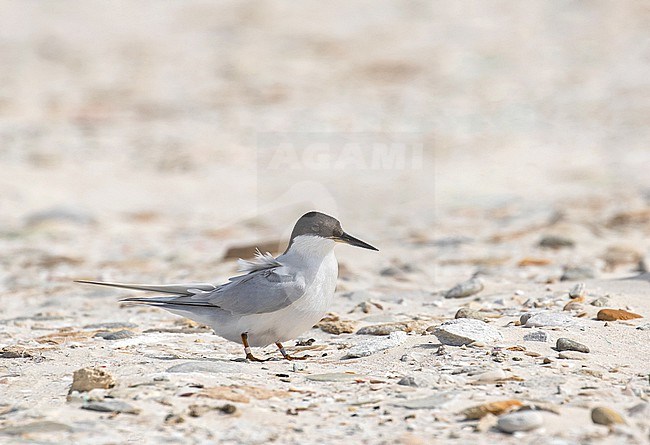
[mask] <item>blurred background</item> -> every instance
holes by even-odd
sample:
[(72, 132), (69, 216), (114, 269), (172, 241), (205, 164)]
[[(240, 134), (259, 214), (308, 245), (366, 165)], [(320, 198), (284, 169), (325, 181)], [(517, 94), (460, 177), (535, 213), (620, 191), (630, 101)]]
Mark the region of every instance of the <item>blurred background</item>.
[[(515, 207), (509, 214), (528, 215), (550, 211), (560, 202), (569, 207), (592, 204), (646, 208), (649, 197), (650, 137), (650, 9), (645, 1), (481, 2), (405, 1), (310, 2), (252, 1), (4, 1), (0, 3), (0, 224), (6, 267), (62, 266), (59, 274), (113, 272), (151, 273), (171, 258), (184, 265), (166, 273), (181, 276), (191, 271), (194, 255), (218, 262), (229, 245), (288, 235), (293, 222), (305, 211), (318, 208), (338, 216), (349, 232), (378, 245), (399, 244), (400, 237), (418, 231), (433, 239), (440, 222), (458, 210)], [(4, 280), (5, 288), (20, 285), (20, 275)], [(447, 231), (463, 234), (462, 224)]]

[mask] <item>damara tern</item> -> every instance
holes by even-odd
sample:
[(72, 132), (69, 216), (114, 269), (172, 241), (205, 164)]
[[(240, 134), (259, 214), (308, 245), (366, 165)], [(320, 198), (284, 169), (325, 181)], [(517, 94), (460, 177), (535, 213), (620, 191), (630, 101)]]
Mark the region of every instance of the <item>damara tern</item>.
[(81, 280), (77, 282), (162, 293), (172, 295), (153, 298), (127, 298), (121, 301), (135, 302), (161, 307), (171, 312), (211, 326), (217, 335), (234, 342), (242, 341), (247, 360), (263, 362), (251, 353), (251, 346), (260, 347), (275, 343), (286, 360), (307, 358), (289, 356), (281, 343), (295, 338), (307, 331), (324, 316), (332, 302), (338, 274), (338, 264), (334, 254), (334, 248), (337, 242), (377, 251), (375, 247), (344, 232), (338, 220), (323, 213), (312, 211), (302, 216), (295, 225), (286, 251), (275, 259), (270, 253), (263, 254), (258, 250), (254, 259), (250, 261), (240, 260), (240, 269), (244, 274), (230, 278), (226, 284), (197, 283), (160, 285), (130, 284)]

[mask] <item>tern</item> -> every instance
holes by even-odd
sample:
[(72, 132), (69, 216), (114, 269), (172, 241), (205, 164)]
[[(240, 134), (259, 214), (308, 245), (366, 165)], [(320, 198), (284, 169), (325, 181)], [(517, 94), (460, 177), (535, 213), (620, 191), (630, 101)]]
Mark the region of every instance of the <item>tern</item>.
[(252, 355), (251, 346), (262, 347), (274, 343), (286, 360), (303, 359), (308, 357), (293, 357), (287, 353), (282, 344), (301, 335), (323, 318), (332, 302), (338, 275), (338, 265), (334, 252), (335, 244), (340, 243), (377, 251), (375, 247), (344, 232), (338, 219), (313, 210), (299, 218), (294, 227), (286, 251), (277, 257), (257, 251), (254, 259), (249, 261), (239, 260), (242, 275), (231, 277), (225, 284), (195, 283), (158, 285), (134, 284), (81, 280), (75, 282), (162, 293), (172, 295), (152, 298), (127, 298), (120, 301), (135, 302), (160, 307), (171, 312), (210, 326), (216, 334), (230, 341), (243, 343), (246, 359), (252, 361), (264, 361)]

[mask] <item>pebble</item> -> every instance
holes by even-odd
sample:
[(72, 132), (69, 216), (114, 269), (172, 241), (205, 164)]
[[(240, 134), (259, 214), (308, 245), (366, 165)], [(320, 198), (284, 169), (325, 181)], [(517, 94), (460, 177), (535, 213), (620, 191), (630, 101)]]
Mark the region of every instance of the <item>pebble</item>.
[(414, 399), (401, 402), (396, 402), (395, 405), (409, 409), (433, 409), (442, 407), (456, 399), (459, 394), (457, 391), (448, 391), (446, 392), (440, 392), (424, 398)]
[(562, 359), (575, 360), (586, 360), (586, 358), (582, 352), (572, 351), (563, 351), (558, 354), (558, 358)]
[(609, 408), (605, 407), (597, 407), (591, 410), (591, 418), (594, 423), (607, 426), (615, 424), (625, 424), (624, 418), (617, 412)]
[(575, 351), (583, 353), (589, 353), (590, 351), (587, 346), (567, 338), (558, 338), (556, 345), (556, 350), (561, 351)]
[(70, 426), (62, 423), (51, 421), (36, 421), (25, 424), (5, 427), (0, 429), (0, 433), (10, 435), (20, 435), (38, 433), (70, 432), (74, 429)]
[(129, 330), (121, 330), (113, 332), (99, 332), (93, 337), (102, 338), (105, 340), (117, 340), (131, 338), (136, 336), (136, 334)]
[(624, 310), (620, 309), (601, 309), (597, 314), (597, 319), (600, 320), (605, 321), (628, 320), (640, 318), (644, 318), (641, 315)]
[(405, 376), (398, 381), (398, 385), (414, 387), (429, 387), (433, 385), (432, 379), (421, 376)]
[(457, 310), (454, 319), (467, 318), (479, 320), (484, 322), (488, 322), (488, 318), (486, 317), (484, 312), (464, 307)]
[(595, 272), (593, 268), (586, 266), (576, 266), (572, 267), (566, 267), (563, 274), (560, 278), (561, 281), (576, 281), (586, 279), (591, 279), (595, 277)]
[(188, 362), (175, 365), (167, 369), (166, 372), (175, 373), (189, 373), (193, 372), (212, 373), (238, 373), (242, 372), (242, 365), (240, 364), (228, 361), (198, 361), (194, 362)]
[(609, 303), (610, 299), (608, 297), (602, 296), (604, 297), (599, 297), (594, 300), (590, 303), (592, 306), (601, 307), (607, 306)]
[(512, 399), (508, 400), (505, 400), (481, 404), (467, 408), (461, 411), (460, 414), (465, 416), (465, 420), (478, 420), (489, 414), (496, 415), (501, 415), (519, 408), (523, 405), (520, 401)]
[(335, 320), (331, 321), (322, 321), (316, 325), (323, 331), (335, 335), (339, 335), (345, 333), (351, 333), (355, 332), (356, 327), (356, 323), (352, 321), (348, 320)]
[(578, 302), (574, 301), (570, 301), (570, 302), (566, 304), (563, 308), (564, 311), (576, 311), (581, 312), (585, 310), (584, 305)]
[(523, 336), (524, 341), (530, 341), (545, 342), (549, 341), (550, 336), (547, 332), (541, 331), (534, 331)]
[(646, 323), (642, 325), (636, 327), (637, 330), (650, 330), (650, 323)]
[(307, 379), (312, 381), (327, 382), (336, 382), (351, 381), (361, 379), (363, 379), (365, 376), (357, 374), (345, 373), (325, 373), (323, 374), (315, 374), (306, 376)]
[(117, 400), (105, 400), (98, 402), (87, 402), (81, 406), (82, 409), (95, 411), (106, 412), (122, 413), (129, 414), (139, 414), (140, 409), (133, 406), (125, 402)]
[(478, 293), (484, 289), (483, 281), (479, 278), (472, 278), (468, 280), (460, 283), (450, 289), (444, 294), (445, 298), (461, 298), (470, 296)]
[(500, 369), (494, 369), (478, 374), (474, 376), (474, 383), (494, 383), (506, 379), (507, 375), (504, 370)]
[(393, 332), (399, 331), (410, 332), (415, 330), (423, 323), (418, 323), (414, 321), (409, 322), (399, 322), (387, 323), (375, 325), (367, 326), (363, 327), (356, 332), (356, 334), (363, 335), (377, 335), (381, 336), (388, 335)]
[(97, 388), (102, 389), (106, 389), (114, 387), (116, 383), (113, 377), (106, 371), (100, 368), (83, 368), (75, 371), (73, 374), (73, 381), (70, 390), (70, 394), (73, 391), (85, 392)]
[(557, 235), (546, 235), (540, 240), (538, 244), (540, 247), (556, 249), (572, 247), (576, 244), (572, 239), (565, 237)]
[(520, 320), (525, 327), (533, 327), (556, 326), (568, 326), (575, 323), (574, 319), (568, 315), (561, 313), (552, 312), (546, 311), (548, 312), (541, 312), (526, 316), (527, 314), (522, 315)]
[(57, 222), (70, 223), (82, 225), (88, 224), (92, 224), (96, 221), (90, 214), (81, 209), (64, 207), (53, 207), (53, 208), (37, 211), (28, 215), (25, 222), (27, 226), (31, 227), (46, 223)]
[(495, 328), (480, 320), (465, 318), (461, 318), (445, 322), (433, 330), (434, 334), (443, 345), (460, 346), (475, 342), (490, 343), (504, 340), (502, 334)]
[(504, 415), (498, 418), (497, 427), (502, 431), (508, 433), (513, 433), (523, 431), (529, 431), (541, 427), (543, 423), (543, 416), (538, 412), (530, 410), (526, 410)]
[(573, 299), (576, 298), (584, 297), (586, 293), (586, 287), (585, 283), (580, 282), (582, 283), (578, 283), (569, 290), (569, 297)]
[(138, 326), (137, 324), (128, 322), (106, 322), (104, 323), (97, 323), (84, 325), (82, 329), (122, 329), (137, 328)]
[(398, 346), (406, 340), (407, 334), (401, 331), (397, 331), (389, 334), (388, 338), (370, 338), (360, 342), (351, 348), (343, 358), (343, 359), (358, 358), (368, 356), (381, 351)]

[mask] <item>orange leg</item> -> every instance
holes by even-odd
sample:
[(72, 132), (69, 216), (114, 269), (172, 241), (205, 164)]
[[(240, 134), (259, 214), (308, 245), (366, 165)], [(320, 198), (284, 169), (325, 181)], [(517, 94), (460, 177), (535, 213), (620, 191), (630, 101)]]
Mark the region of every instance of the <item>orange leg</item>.
[(251, 349), (248, 342), (248, 334), (246, 333), (242, 333), (241, 336), (242, 342), (244, 346), (244, 350), (246, 355), (246, 359), (251, 361), (258, 362), (264, 362), (270, 359), (259, 359), (256, 357), (252, 355)]

